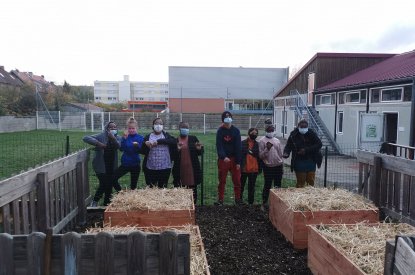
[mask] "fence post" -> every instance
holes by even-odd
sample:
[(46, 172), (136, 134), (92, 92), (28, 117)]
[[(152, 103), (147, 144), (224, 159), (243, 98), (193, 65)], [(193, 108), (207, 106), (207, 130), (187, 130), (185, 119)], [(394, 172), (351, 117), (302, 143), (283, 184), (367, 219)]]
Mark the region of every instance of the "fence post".
[(252, 123), (251, 118), (253, 117), (249, 116), (249, 128), (248, 128), (249, 130), (252, 126)]
[(201, 200), (201, 206), (205, 205), (204, 204), (204, 149), (201, 154), (201, 170), (202, 174), (201, 179), (201, 190), (200, 194)]
[(94, 122), (93, 118), (94, 112), (89, 113), (91, 114), (91, 132), (94, 132)]
[(37, 174), (38, 190), (38, 206), (39, 204), (38, 213), (38, 225), (39, 231), (46, 233), (47, 228), (48, 230), (50, 219), (50, 205), (49, 200), (50, 196), (49, 192), (48, 173), (49, 172), (41, 172)]
[(0, 234), (0, 247), (1, 245), (0, 254), (0, 265), (2, 269), (1, 274), (14, 274), (14, 257), (13, 240), (13, 236), (8, 234)]
[(36, 112), (36, 130), (40, 129), (39, 128), (39, 115), (37, 110)]
[(104, 112), (101, 112), (101, 131), (104, 131), (104, 121), (105, 119), (104, 114), (105, 116)]
[(111, 112), (108, 112), (108, 121), (111, 121)]
[(381, 174), (382, 162), (382, 158), (379, 156), (374, 156), (374, 166), (373, 168), (374, 170), (371, 176), (370, 182), (368, 188), (369, 186), (369, 199), (373, 201), (375, 205), (379, 207), (380, 197), (380, 183), (379, 185)]
[(203, 132), (205, 136), (206, 133), (206, 115), (204, 112), (203, 117)]
[(327, 164), (328, 152), (328, 148), (326, 145), (325, 150), (325, 156), (324, 163), (325, 161), (324, 167), (325, 171), (324, 172), (324, 187), (327, 187)]
[(61, 120), (61, 111), (58, 111), (58, 123), (59, 131), (62, 131)]
[(69, 142), (69, 135), (67, 135), (66, 138), (66, 150), (65, 155), (68, 156), (69, 154), (69, 150), (70, 149), (69, 145), (70, 147)]
[(78, 216), (78, 220), (79, 224), (85, 224), (86, 220), (86, 213), (85, 196), (85, 192), (84, 185), (86, 181), (87, 174), (85, 172), (87, 171), (84, 171), (85, 167), (83, 162), (78, 162), (76, 165), (76, 182), (77, 198)]

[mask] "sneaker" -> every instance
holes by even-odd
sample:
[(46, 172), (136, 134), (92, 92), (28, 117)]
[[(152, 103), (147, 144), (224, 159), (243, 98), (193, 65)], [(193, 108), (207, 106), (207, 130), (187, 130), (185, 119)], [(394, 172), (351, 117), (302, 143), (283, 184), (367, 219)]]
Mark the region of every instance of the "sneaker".
[(260, 209), (262, 212), (266, 212), (268, 209), (268, 207), (265, 203), (261, 205)]
[(219, 200), (218, 201), (214, 203), (214, 205), (219, 206), (223, 206), (223, 201)]
[(238, 199), (240, 200), (235, 200), (235, 204), (240, 206), (245, 205), (245, 204), (242, 199)]
[(98, 206), (98, 202), (96, 201), (91, 201), (90, 207), (97, 207)]

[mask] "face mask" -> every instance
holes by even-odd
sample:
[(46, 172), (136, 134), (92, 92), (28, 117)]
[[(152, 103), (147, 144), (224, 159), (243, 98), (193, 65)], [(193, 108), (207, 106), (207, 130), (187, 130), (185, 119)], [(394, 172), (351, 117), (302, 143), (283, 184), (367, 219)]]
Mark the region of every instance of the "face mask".
[(231, 122), (232, 124), (232, 118), (228, 117), (224, 118), (224, 123), (230, 124)]
[(185, 136), (189, 135), (189, 129), (185, 128), (180, 128), (180, 134), (181, 136)]
[(115, 128), (114, 130), (110, 130), (110, 131), (114, 136), (117, 135), (117, 131), (118, 132)]
[(255, 134), (250, 134), (249, 136), (251, 140), (255, 140), (257, 137), (257, 135)]
[(308, 132), (308, 128), (299, 128), (299, 132), (304, 135), (305, 134)]
[(155, 125), (154, 126), (154, 130), (157, 132), (161, 132), (163, 129), (163, 125), (157, 124)]
[(274, 136), (274, 132), (267, 132), (266, 135), (267, 138), (273, 138)]

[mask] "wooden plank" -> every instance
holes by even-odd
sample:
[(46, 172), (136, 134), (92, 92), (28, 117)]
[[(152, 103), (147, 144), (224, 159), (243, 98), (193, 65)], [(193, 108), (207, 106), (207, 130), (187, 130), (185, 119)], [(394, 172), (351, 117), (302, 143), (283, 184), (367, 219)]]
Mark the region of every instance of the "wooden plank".
[(13, 224), (14, 234), (16, 235), (21, 234), (21, 220), (20, 215), (19, 200), (16, 200), (12, 202), (12, 212), (13, 212), (12, 216), (13, 220)]
[(54, 203), (55, 209), (55, 222), (52, 224), (55, 225), (62, 219), (60, 218), (62, 218), (60, 214), (60, 183), (59, 178), (57, 178), (52, 182), (54, 182), (55, 194), (55, 199)]
[(379, 206), (382, 207), (386, 206), (387, 204), (387, 195), (388, 187), (387, 189), (388, 184), (388, 180), (387, 173), (388, 175), (388, 170), (382, 168), (381, 172), (380, 191), (380, 199)]
[(22, 206), (21, 205), (22, 223), (23, 234), (28, 234), (30, 233), (29, 224), (29, 220), (28, 201), (28, 194), (26, 194), (22, 196), (22, 202), (21, 200)]
[(394, 182), (393, 184), (394, 177), (394, 173), (393, 171), (389, 171), (388, 174), (388, 186), (387, 203), (387, 207), (390, 209), (394, 208), (393, 207), (394, 189)]
[(410, 244), (401, 237), (400, 236), (397, 240), (395, 253), (394, 264), (394, 273), (399, 274), (415, 274), (415, 253), (414, 249), (413, 244), (411, 241)]
[(389, 241), (391, 240), (387, 241), (386, 240), (385, 255), (384, 274), (385, 275), (392, 275), (393, 273), (393, 265), (395, 250), (395, 241)]
[(14, 253), (13, 244), (13, 237), (10, 235), (6, 233), (0, 233), (0, 248), (1, 246), (0, 253), (0, 275), (5, 275), (14, 274), (14, 261), (13, 257)]
[(407, 175), (403, 175), (402, 190), (402, 196), (403, 194), (402, 201), (402, 214), (405, 216), (409, 216), (410, 212), (409, 210), (410, 194), (411, 177)]
[(53, 232), (51, 228), (47, 228), (49, 229), (46, 229), (46, 234), (44, 250), (44, 271), (45, 275), (51, 275), (52, 273), (51, 269), (52, 267), (52, 238)]
[(59, 197), (60, 213), (60, 217), (59, 221), (65, 217), (65, 201), (64, 184), (65, 184), (64, 180), (64, 176), (62, 176), (58, 178), (59, 184)]
[(127, 275), (143, 274), (145, 275), (149, 274), (146, 266), (146, 250), (147, 234), (141, 231), (136, 231), (138, 232), (133, 232), (128, 235), (127, 244)]
[(53, 232), (56, 234), (60, 232), (65, 226), (77, 216), (78, 212), (78, 208), (75, 208), (65, 217), (58, 222), (53, 228)]
[(36, 212), (36, 195), (35, 191), (31, 191), (29, 194), (29, 207), (31, 231), (32, 232), (38, 231), (37, 217)]
[(2, 211), (3, 227), (5, 233), (11, 233), (11, 223), (10, 208), (9, 204), (7, 204), (2, 207)]
[(374, 156), (378, 156), (382, 158), (382, 166), (386, 169), (394, 171), (399, 171), (404, 174), (410, 175), (411, 176), (415, 176), (415, 169), (413, 169), (414, 164), (414, 160), (406, 159), (389, 155), (388, 155), (360, 150), (357, 150), (357, 157), (359, 162), (373, 164), (373, 160)]
[(374, 170), (373, 170), (371, 175), (372, 181), (372, 183), (370, 187), (371, 197), (370, 196), (371, 199), (377, 207), (379, 207), (380, 195), (380, 184), (382, 165), (382, 158), (378, 156), (375, 156), (374, 159)]
[(364, 164), (360, 162), (359, 163), (359, 168), (358, 189), (358, 193), (361, 194), (362, 192), (362, 185), (364, 177), (363, 167), (367, 164)]
[(410, 218), (414, 220), (415, 220), (415, 188), (413, 187), (415, 184), (415, 177), (411, 177), (411, 184), (409, 200), (409, 206)]
[(50, 196), (49, 184), (47, 180), (47, 173), (41, 172), (38, 176), (38, 194), (37, 192), (38, 198), (38, 210), (37, 214), (38, 220), (38, 229), (43, 232), (46, 232), (46, 230), (50, 225), (50, 207), (49, 194)]
[(114, 240), (113, 235), (105, 232), (101, 232), (96, 235), (95, 256), (95, 275), (112, 275), (114, 272)]
[(178, 243), (178, 236), (176, 232), (172, 231), (165, 231), (160, 234), (160, 274), (173, 275), (178, 275), (178, 267), (177, 263), (178, 257), (177, 249)]
[(370, 176), (369, 171), (371, 170), (371, 166), (369, 165), (365, 165), (363, 171), (364, 175), (363, 173), (364, 178), (363, 181), (362, 193), (364, 197), (368, 198), (368, 183)]
[(44, 165), (7, 179), (0, 182), (0, 194), (3, 194), (0, 198), (0, 207), (20, 197), (24, 194), (26, 194), (35, 189), (36, 189), (37, 175), (42, 172), (48, 172), (48, 182), (66, 173), (71, 170), (75, 169), (76, 163), (85, 160), (88, 156), (88, 150), (84, 150)]
[(410, 217), (404, 216), (400, 213), (398, 213), (392, 209), (384, 208), (381, 209), (385, 216), (388, 216), (392, 218), (392, 219), (399, 220), (399, 222), (403, 223), (407, 223), (415, 227), (415, 219), (413, 219)]
[(54, 181), (50, 181), (52, 182), (49, 182), (50, 190), (49, 194), (50, 208), (50, 226), (54, 226), (55, 224), (56, 218), (55, 207), (56, 199), (55, 186)]
[(71, 232), (63, 235), (61, 239), (61, 274), (66, 275), (75, 275), (80, 274), (81, 270), (81, 235), (75, 232)]
[(401, 173), (397, 172), (395, 172), (394, 175), (394, 197), (393, 199), (394, 201), (393, 205), (396, 212), (401, 212), (402, 207), (401, 206), (401, 189), (402, 191), (401, 184), (402, 184), (401, 177)]
[(80, 162), (79, 161), (76, 165), (76, 194), (77, 202), (76, 200), (78, 211), (78, 222), (83, 225), (86, 221), (86, 209), (85, 200), (84, 185), (86, 182), (85, 173), (84, 169), (85, 167), (84, 163)]
[(28, 262), (27, 267), (28, 275), (44, 275), (44, 247), (46, 236), (44, 233), (39, 232), (35, 232), (28, 235), (27, 240), (27, 260)]

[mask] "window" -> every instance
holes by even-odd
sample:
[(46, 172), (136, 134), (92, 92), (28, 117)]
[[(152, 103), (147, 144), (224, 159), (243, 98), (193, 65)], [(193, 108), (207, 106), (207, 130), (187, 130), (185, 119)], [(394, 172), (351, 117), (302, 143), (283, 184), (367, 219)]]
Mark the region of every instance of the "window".
[(315, 98), (315, 104), (317, 105), (321, 105), (321, 96), (319, 95), (318, 94)]
[(412, 86), (404, 86), (404, 92), (403, 101), (411, 101), (412, 95)]
[(344, 104), (345, 102), (345, 98), (344, 100), (345, 96), (345, 93), (339, 93), (338, 96), (338, 100), (339, 104)]
[(321, 98), (321, 105), (327, 105), (331, 104), (331, 95), (322, 95)]
[(282, 118), (281, 125), (281, 133), (286, 134), (287, 134), (287, 111), (283, 111), (285, 110), (281, 111), (281, 120)]
[(360, 94), (359, 92), (356, 92), (352, 93), (347, 93), (346, 96), (346, 102), (349, 103), (360, 103)]
[(343, 125), (344, 117), (344, 113), (343, 111), (339, 111), (338, 114), (338, 122), (337, 133), (342, 134), (343, 132)]
[(325, 94), (321, 95), (316, 95), (315, 100), (315, 104), (318, 105), (330, 105), (335, 104), (335, 94)]
[(380, 102), (380, 96), (379, 98), (380, 93), (380, 89), (372, 89), (371, 92), (371, 103), (376, 103)]
[(387, 101), (401, 101), (402, 99), (402, 88), (397, 88), (393, 89), (388, 89), (382, 90), (382, 102)]
[(366, 103), (366, 96), (367, 94), (366, 90), (361, 90), (360, 93), (360, 103)]
[(357, 91), (343, 92), (339, 93), (339, 104), (353, 104), (366, 103), (366, 97), (367, 93), (366, 90), (359, 90), (361, 91)]

